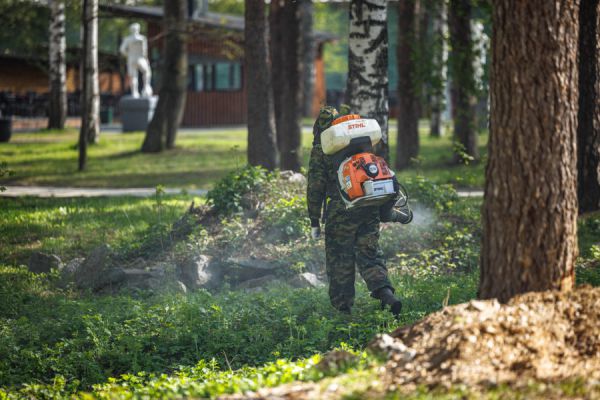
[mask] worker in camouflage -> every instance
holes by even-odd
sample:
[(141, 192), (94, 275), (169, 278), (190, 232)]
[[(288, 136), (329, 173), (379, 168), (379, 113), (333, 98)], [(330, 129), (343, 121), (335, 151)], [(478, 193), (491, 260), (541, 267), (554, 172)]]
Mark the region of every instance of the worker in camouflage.
[(400, 312), (402, 304), (394, 295), (394, 288), (389, 280), (385, 261), (378, 242), (379, 238), (380, 210), (378, 206), (369, 206), (346, 209), (336, 184), (336, 171), (331, 157), (324, 154), (321, 147), (320, 134), (339, 116), (350, 113), (349, 106), (341, 105), (342, 115), (333, 107), (326, 106), (321, 109), (313, 128), (314, 139), (309, 164), (307, 195), (308, 211), (311, 224), (311, 235), (315, 239), (320, 236), (320, 218), (325, 222), (326, 270), (329, 281), (329, 293), (331, 304), (340, 311), (349, 313), (353, 305), (355, 294), (355, 266), (365, 281), (372, 297), (379, 299), (383, 307), (389, 306), (396, 317)]

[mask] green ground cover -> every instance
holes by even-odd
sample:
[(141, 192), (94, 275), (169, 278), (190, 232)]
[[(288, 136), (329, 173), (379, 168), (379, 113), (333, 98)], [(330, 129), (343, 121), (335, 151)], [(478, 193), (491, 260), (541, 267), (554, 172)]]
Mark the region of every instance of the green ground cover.
[[(326, 288), (292, 290), (275, 284), (262, 294), (237, 291), (178, 293), (124, 293), (113, 296), (93, 296), (55, 287), (56, 274), (34, 275), (18, 265), (32, 247), (52, 251), (66, 258), (83, 255), (98, 243), (108, 243), (125, 254), (164, 233), (165, 229), (152, 229), (152, 224), (168, 228), (187, 208), (190, 196), (169, 196), (146, 199), (111, 198), (103, 199), (1, 199), (0, 219), (10, 222), (1, 234), (12, 241), (10, 246), (2, 246), (0, 264), (0, 375), (0, 397), (51, 398), (84, 390), (102, 398), (178, 397), (185, 396), (208, 397), (299, 380), (316, 381), (319, 386), (337, 382), (355, 398), (369, 398), (360, 388), (375, 379), (378, 360), (364, 355), (334, 372), (314, 368), (322, 354), (334, 348), (350, 348), (360, 352), (376, 333), (390, 331), (397, 326), (412, 323), (448, 304), (462, 303), (475, 297), (478, 280), (479, 224), (481, 199), (457, 199), (448, 188), (437, 186), (421, 178), (410, 181), (409, 189), (419, 200), (419, 210), (428, 217), (415, 226), (386, 228), (382, 231), (381, 244), (387, 256), (391, 279), (405, 302), (401, 320), (395, 321), (370, 298), (362, 281), (357, 287), (357, 300), (351, 317), (336, 313), (329, 305)], [(542, 397), (548, 393), (587, 393), (583, 382), (525, 388), (523, 394), (501, 387), (485, 394), (487, 398)], [(593, 241), (600, 237), (599, 216), (591, 216), (580, 222), (580, 253), (590, 259), (600, 259)], [(274, 228), (295, 222), (306, 228), (305, 214), (278, 212), (279, 198), (266, 205), (267, 220)], [(472, 397), (468, 387), (432, 392), (424, 388), (410, 395), (415, 399)], [(598, 267), (578, 267), (578, 283), (600, 284)], [(293, 248), (306, 239), (307, 228), (295, 231), (295, 240), (277, 244)], [(230, 230), (229, 246), (244, 242), (246, 230)], [(221, 195), (215, 205), (225, 210), (234, 197)], [(221, 223), (230, 228), (241, 217), (229, 217)], [(190, 245), (203, 235), (187, 238)], [(20, 250), (6, 250), (16, 244)], [(390, 399), (405, 395), (389, 394)]]
[[(46, 198), (0, 198), (0, 262), (9, 265), (25, 264), (32, 251), (42, 251), (57, 254), (66, 260), (83, 255), (86, 251), (103, 243), (108, 243), (115, 248), (130, 248), (133, 244), (143, 242), (144, 238), (164, 228), (180, 217), (193, 199), (189, 194), (160, 198), (158, 202), (156, 197), (146, 198), (123, 197), (105, 198), (66, 198), (62, 199)], [(197, 203), (203, 200), (196, 199)]]
[[(6, 162), (15, 175), (0, 179), (0, 184), (91, 187), (152, 187), (157, 186), (191, 188), (210, 188), (213, 182), (246, 162), (246, 130), (241, 128), (189, 131), (179, 132), (176, 149), (159, 154), (143, 154), (138, 151), (144, 138), (142, 133), (121, 134), (109, 133), (103, 134), (99, 144), (89, 148), (88, 166), (86, 172), (77, 172), (77, 132), (73, 130), (60, 131), (44, 131), (32, 133), (16, 133), (10, 143), (0, 144), (0, 161)], [(483, 187), (484, 161), (469, 166), (452, 164), (452, 143), (450, 138), (435, 139), (428, 137), (426, 122), (421, 123), (421, 154), (415, 161), (413, 167), (400, 173), (401, 178), (411, 177), (420, 174), (435, 182), (455, 184), (459, 187)], [(312, 138), (311, 132), (305, 132), (303, 139), (304, 166), (307, 166)], [(393, 161), (395, 148), (395, 129), (391, 129), (391, 152)], [(481, 154), (486, 152), (487, 135), (481, 135)]]

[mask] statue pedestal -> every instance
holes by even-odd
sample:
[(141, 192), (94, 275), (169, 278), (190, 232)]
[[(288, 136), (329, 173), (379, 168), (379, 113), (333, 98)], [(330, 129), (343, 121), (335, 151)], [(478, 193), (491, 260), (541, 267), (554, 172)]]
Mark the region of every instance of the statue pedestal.
[(157, 96), (135, 98), (129, 95), (121, 97), (118, 104), (120, 112), (123, 132), (141, 131), (145, 131), (149, 122), (152, 118), (158, 100)]

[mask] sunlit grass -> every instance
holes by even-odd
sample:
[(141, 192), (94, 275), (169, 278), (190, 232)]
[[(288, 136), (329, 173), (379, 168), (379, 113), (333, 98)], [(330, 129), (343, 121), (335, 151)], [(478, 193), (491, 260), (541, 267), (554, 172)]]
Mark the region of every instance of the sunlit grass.
[[(176, 149), (158, 154), (144, 154), (139, 151), (144, 137), (142, 132), (125, 134), (115, 133), (103, 133), (99, 145), (90, 146), (87, 169), (83, 172), (77, 172), (77, 147), (78, 133), (74, 130), (14, 134), (10, 143), (0, 144), (0, 161), (6, 161), (15, 173), (12, 177), (2, 180), (3, 184), (91, 187), (153, 187), (158, 185), (187, 188), (210, 188), (214, 182), (236, 167), (246, 163), (246, 128), (231, 128), (222, 130), (184, 130), (179, 133)], [(400, 172), (401, 179), (420, 174), (436, 182), (453, 183), (461, 187), (483, 187), (483, 162), (468, 166), (452, 164), (452, 145), (450, 137), (436, 139), (428, 136), (426, 120), (421, 123), (421, 154), (410, 169)], [(310, 129), (305, 129), (302, 140), (303, 154), (303, 165), (307, 168), (312, 140)], [(391, 158), (393, 162), (395, 152), (396, 136), (395, 127), (390, 130)], [(481, 153), (485, 154), (486, 134), (480, 137)]]
[(32, 251), (43, 251), (57, 254), (65, 260), (84, 255), (90, 248), (106, 243), (116, 248), (127, 247), (142, 242), (152, 228), (159, 223), (171, 223), (181, 216), (191, 201), (191, 196), (180, 195), (167, 197), (160, 202), (160, 209), (154, 198), (147, 199), (122, 197), (108, 198), (66, 198), (52, 199), (20, 198), (16, 199), (0, 198), (0, 261), (10, 265), (25, 264)]

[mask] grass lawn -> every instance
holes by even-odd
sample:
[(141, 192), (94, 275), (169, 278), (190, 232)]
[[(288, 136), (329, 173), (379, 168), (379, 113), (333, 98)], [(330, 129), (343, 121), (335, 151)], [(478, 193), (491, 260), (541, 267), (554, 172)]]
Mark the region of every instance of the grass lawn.
[[(2, 184), (91, 187), (153, 187), (158, 185), (187, 188), (210, 188), (213, 183), (232, 169), (246, 163), (246, 128), (231, 128), (220, 130), (216, 129), (179, 132), (176, 149), (159, 154), (142, 154), (139, 150), (144, 137), (142, 133), (121, 134), (109, 133), (102, 134), (100, 143), (89, 148), (88, 169), (84, 172), (77, 172), (77, 147), (78, 134), (76, 130), (57, 131), (44, 131), (33, 133), (20, 133), (13, 135), (11, 142), (0, 144), (0, 161), (4, 161), (15, 174), (11, 177), (0, 180)], [(421, 125), (421, 153), (413, 167), (400, 173), (400, 178), (421, 174), (434, 181), (441, 183), (453, 183), (460, 187), (483, 187), (484, 162), (469, 166), (452, 164), (452, 144), (450, 138), (432, 139), (427, 134), (427, 124), (424, 120)], [(312, 134), (306, 131), (303, 136), (303, 151), (304, 165), (308, 166)], [(391, 129), (391, 147), (392, 161), (395, 149), (395, 129)], [(481, 135), (481, 154), (486, 153), (487, 135)]]
[(156, 198), (138, 198), (124, 197), (102, 198), (0, 198), (0, 264), (14, 265), (25, 264), (32, 251), (44, 251), (58, 255), (65, 261), (84, 255), (93, 247), (106, 243), (117, 250), (128, 249), (140, 244), (159, 227), (173, 222), (182, 215), (192, 200), (192, 195), (165, 196), (158, 204)]

